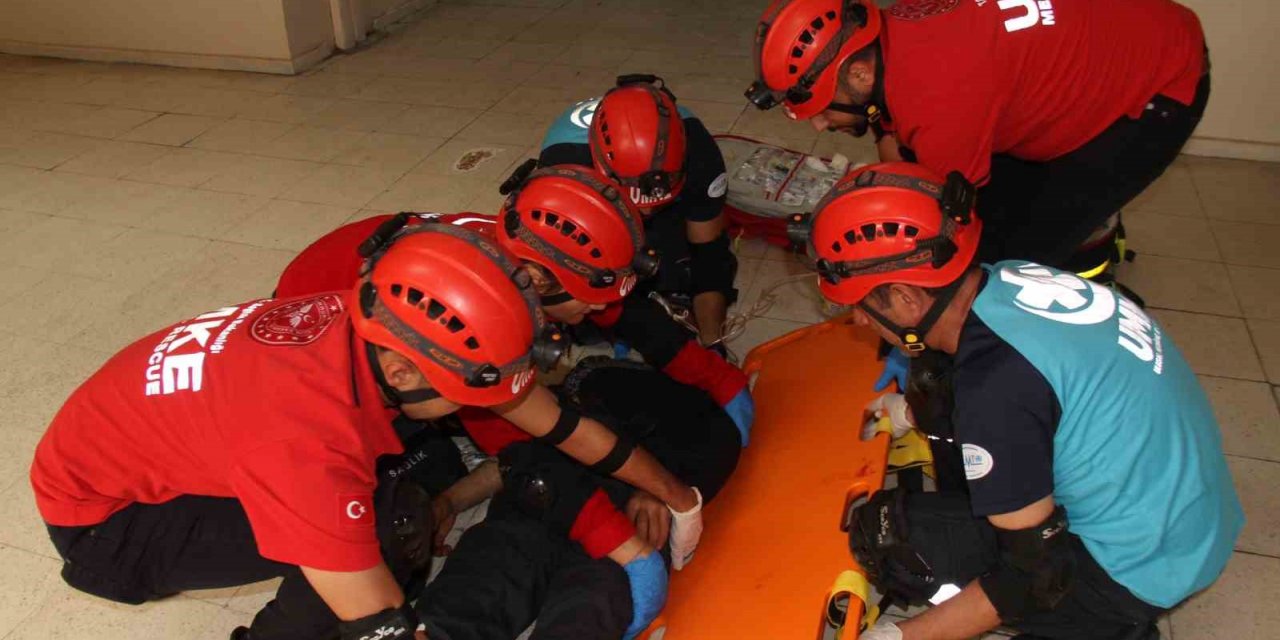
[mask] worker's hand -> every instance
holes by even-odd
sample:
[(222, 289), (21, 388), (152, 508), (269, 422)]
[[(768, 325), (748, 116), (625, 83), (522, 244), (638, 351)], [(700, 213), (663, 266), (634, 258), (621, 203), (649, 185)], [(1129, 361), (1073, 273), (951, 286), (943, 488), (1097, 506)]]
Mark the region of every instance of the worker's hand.
[(902, 640), (903, 636), (901, 629), (894, 623), (882, 620), (872, 627), (858, 636), (859, 640)]
[(627, 516), (634, 524), (639, 537), (655, 549), (660, 549), (667, 543), (672, 519), (672, 515), (665, 504), (647, 492), (636, 490), (628, 501), (625, 510)]
[(754, 419), (754, 403), (749, 389), (745, 387), (722, 407), (740, 431), (742, 447), (746, 447), (748, 443), (750, 432)]
[(680, 570), (690, 562), (699, 542), (703, 527), (701, 510), (702, 506), (702, 496), (695, 486), (693, 490), (696, 500), (695, 506), (686, 511), (680, 512), (674, 510), (668, 505), (673, 519), (670, 532), (670, 549), (673, 569)]
[(431, 505), (433, 518), (435, 525), (433, 552), (434, 556), (446, 556), (453, 550), (445, 544), (446, 537), (451, 530), (456, 520), (457, 514), (450, 501), (442, 495), (437, 495), (433, 500)]
[(649, 551), (636, 557), (622, 567), (629, 578), (633, 607), (633, 619), (623, 636), (624, 640), (630, 640), (643, 632), (661, 612), (667, 599), (668, 583), (668, 574), (661, 555), (655, 551)]
[(873, 438), (877, 430), (877, 422), (883, 418), (889, 418), (892, 425), (892, 438), (899, 438), (915, 427), (911, 418), (905, 398), (902, 394), (890, 393), (878, 397), (866, 407), (867, 421), (862, 434), (865, 441)]
[(910, 359), (901, 349), (893, 348), (885, 359), (883, 371), (873, 387), (874, 391), (879, 392), (884, 391), (893, 380), (897, 382), (899, 392), (906, 391)]

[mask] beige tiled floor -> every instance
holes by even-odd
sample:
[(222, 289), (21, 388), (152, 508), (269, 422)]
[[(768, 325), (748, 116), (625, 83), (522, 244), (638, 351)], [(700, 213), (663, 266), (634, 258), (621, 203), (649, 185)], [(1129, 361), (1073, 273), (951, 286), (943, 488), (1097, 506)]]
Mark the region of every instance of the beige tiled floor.
[[(514, 164), (531, 155), (546, 123), (570, 102), (602, 92), (618, 72), (657, 72), (716, 131), (735, 132), (826, 155), (840, 151), (857, 162), (874, 159), (871, 145), (845, 136), (820, 135), (777, 114), (744, 109), (741, 91), (751, 72), (748, 52), (759, 1), (746, 6), (733, 0), (663, 0), (629, 5), (630, 20), (616, 20), (616, 0), (480, 0), (444, 3), (405, 23), (359, 53), (337, 56), (303, 77), (287, 77), (0, 56), (0, 416), (0, 639), (71, 637), (219, 639), (252, 615), (272, 594), (271, 584), (197, 593), (138, 608), (116, 606), (75, 593), (60, 583), (56, 559), (35, 511), (25, 476), (36, 440), (64, 397), (118, 348), (148, 331), (204, 309), (269, 293), (281, 268), (308, 240), (346, 220), (399, 209), (495, 211), (499, 201), (495, 186)], [(1202, 378), (1223, 427), (1225, 444), (1250, 521), (1221, 583), (1174, 613), (1165, 633), (1181, 640), (1275, 638), (1280, 612), (1271, 602), (1280, 590), (1280, 503), (1274, 495), (1280, 474), (1280, 250), (1280, 165), (1184, 157), (1127, 211), (1131, 245), (1142, 255), (1122, 276), (1147, 298)], [(777, 301), (730, 346), (741, 356), (760, 342), (823, 318), (813, 289), (789, 283), (776, 289)], [(739, 243), (741, 308), (750, 308), (770, 285), (798, 269), (784, 253), (753, 241)], [(460, 155), (478, 149), (493, 154), (470, 173), (453, 167)]]

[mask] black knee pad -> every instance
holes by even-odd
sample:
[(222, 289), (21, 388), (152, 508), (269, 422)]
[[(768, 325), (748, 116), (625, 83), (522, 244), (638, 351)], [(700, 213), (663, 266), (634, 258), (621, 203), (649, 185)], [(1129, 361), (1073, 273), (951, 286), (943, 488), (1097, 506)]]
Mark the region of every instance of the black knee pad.
[(598, 487), (594, 477), (587, 469), (550, 446), (535, 442), (519, 442), (510, 445), (499, 453), (499, 467), (503, 482), (503, 498), (529, 518), (545, 523), (553, 532), (567, 536), (583, 506)]
[(996, 530), (1001, 560), (990, 573), (982, 578), (982, 586), (1003, 621), (1015, 621), (1032, 612), (1053, 610), (1068, 592), (1074, 583), (1076, 568), (1076, 558), (1068, 531), (1068, 520), (1065, 510), (1059, 505), (1042, 523), (1028, 529), (1016, 530)]
[(737, 295), (734, 283), (738, 266), (738, 262), (730, 247), (727, 235), (723, 233), (711, 242), (690, 245), (690, 293), (695, 296), (705, 292), (720, 292), (726, 296), (727, 303), (731, 304), (736, 301)]

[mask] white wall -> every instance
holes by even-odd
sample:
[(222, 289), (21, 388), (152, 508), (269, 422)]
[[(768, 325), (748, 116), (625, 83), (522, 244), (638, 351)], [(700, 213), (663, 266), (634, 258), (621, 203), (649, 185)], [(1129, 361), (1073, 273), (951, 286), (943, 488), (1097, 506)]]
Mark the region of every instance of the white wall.
[(1201, 155), (1215, 155), (1280, 161), (1280, 40), (1276, 33), (1280, 26), (1280, 5), (1270, 0), (1179, 0), (1198, 14), (1204, 27), (1212, 61), (1212, 93), (1205, 117), (1188, 147), (1188, 152)]
[(333, 35), (328, 0), (0, 0), (0, 52), (112, 61), (129, 61), (185, 66), (293, 73), (319, 61), (332, 51)]

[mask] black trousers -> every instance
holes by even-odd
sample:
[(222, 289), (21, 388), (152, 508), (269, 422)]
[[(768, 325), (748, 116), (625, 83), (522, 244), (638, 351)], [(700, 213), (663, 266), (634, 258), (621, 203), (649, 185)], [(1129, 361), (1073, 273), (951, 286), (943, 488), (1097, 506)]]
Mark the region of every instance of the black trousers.
[(1047, 162), (1031, 162), (1000, 154), (992, 158), (990, 181), (978, 190), (977, 210), (985, 225), (979, 255), (984, 263), (1007, 259), (1024, 259), (1067, 269), (1070, 257), (1098, 227), (1152, 184), (1173, 162), (1201, 119), (1210, 94), (1210, 78), (1206, 71), (1199, 84), (1193, 103), (1189, 107), (1163, 96), (1156, 96), (1139, 119), (1123, 117), (1079, 149)]
[(512, 640), (536, 620), (533, 640), (553, 639), (616, 640), (622, 636), (633, 616), (628, 578), (622, 568), (609, 559), (592, 560), (575, 544), (540, 521), (526, 517), (515, 508), (495, 500), (487, 520), (467, 530), (449, 557), (442, 572), (426, 588), (416, 607), (431, 640)]
[[(284, 577), (275, 598), (257, 614), (250, 628), (250, 640), (310, 640), (336, 638), (338, 620), (296, 567), (261, 558), (247, 515), (238, 499), (197, 496), (183, 496), (161, 504), (133, 504), (96, 525), (77, 527), (48, 526), (51, 539), (65, 562), (61, 576), (72, 587), (116, 602), (139, 604), (190, 590), (238, 586), (277, 577)], [(399, 548), (389, 543), (384, 524), (396, 513), (395, 482), (411, 482), (437, 492), (465, 472), (457, 450), (448, 437), (399, 420), (396, 425), (406, 445), (405, 455), (381, 457), (378, 462), (380, 485), (374, 501), (387, 564), (410, 598), (421, 581), (413, 578), (424, 571), (412, 569), (407, 560), (385, 550)]]
[(159, 505), (134, 504), (116, 513), (101, 524), (85, 527), (49, 527), (52, 541), (65, 562), (62, 576), (70, 586), (100, 597), (129, 604), (139, 604), (189, 590), (230, 587), (278, 577), (284, 578), (274, 600), (255, 616), (251, 629), (252, 640), (308, 640), (336, 638), (338, 620), (297, 568), (260, 557), (245, 511), (236, 499), (195, 496), (183, 496)]
[[(713, 500), (736, 469), (741, 450), (741, 437), (730, 417), (703, 391), (674, 381), (665, 375), (644, 365), (605, 360), (582, 363), (567, 379), (562, 392), (582, 410), (583, 414), (598, 420), (619, 434), (631, 439), (651, 453), (665, 467), (685, 483), (698, 488), (706, 503)], [(616, 504), (623, 505), (633, 490), (629, 485), (607, 478), (599, 479)]]
[[(492, 501), (488, 519), (465, 533), (443, 569), (419, 599), (418, 610), (432, 640), (511, 640), (536, 619), (534, 638), (620, 638), (633, 616), (628, 580), (621, 568), (608, 559), (593, 561), (566, 536), (583, 502), (597, 488), (603, 488), (617, 507), (624, 508), (634, 489), (622, 482), (600, 476), (547, 445), (534, 442), (513, 443), (499, 458), (516, 467), (503, 473), (509, 486)], [(649, 450), (672, 474), (701, 491), (705, 501), (713, 500), (735, 469), (741, 448), (739, 432), (725, 412), (700, 390), (677, 383), (649, 367), (606, 360), (583, 363), (571, 373), (561, 391), (563, 399)], [(535, 507), (536, 499), (523, 499), (512, 477), (536, 475), (556, 498), (548, 504)]]
[[(1016, 620), (1004, 620), (1005, 624), (1032, 638), (1063, 640), (1145, 640), (1158, 637), (1154, 621), (1167, 610), (1144, 602), (1115, 580), (1098, 564), (1078, 537), (1071, 533), (1070, 543), (1075, 562), (1074, 580), (1067, 593), (1053, 610), (1031, 612)], [(906, 516), (910, 526), (910, 547), (924, 562), (945, 574), (937, 576), (939, 583), (952, 583), (962, 587), (988, 572), (992, 567), (980, 568), (997, 557), (995, 549), (970, 549), (970, 556), (987, 558), (977, 562), (965, 560), (964, 551), (954, 547), (954, 540), (973, 540), (982, 536), (969, 535), (973, 527), (991, 527), (985, 520), (971, 517), (966, 508), (967, 498), (949, 502), (908, 500)], [(961, 517), (948, 517), (944, 514), (919, 513), (922, 504), (937, 505), (939, 509), (958, 510)], [(944, 567), (968, 567), (953, 571)]]
[(1155, 620), (1167, 610), (1142, 601), (1110, 577), (1091, 555), (1078, 537), (1071, 535), (1072, 550), (1076, 558), (1076, 575), (1073, 585), (1060, 603), (1051, 611), (1033, 613), (1009, 624), (1024, 634), (1026, 638), (1040, 638), (1060, 640), (1153, 640), (1159, 638)]

